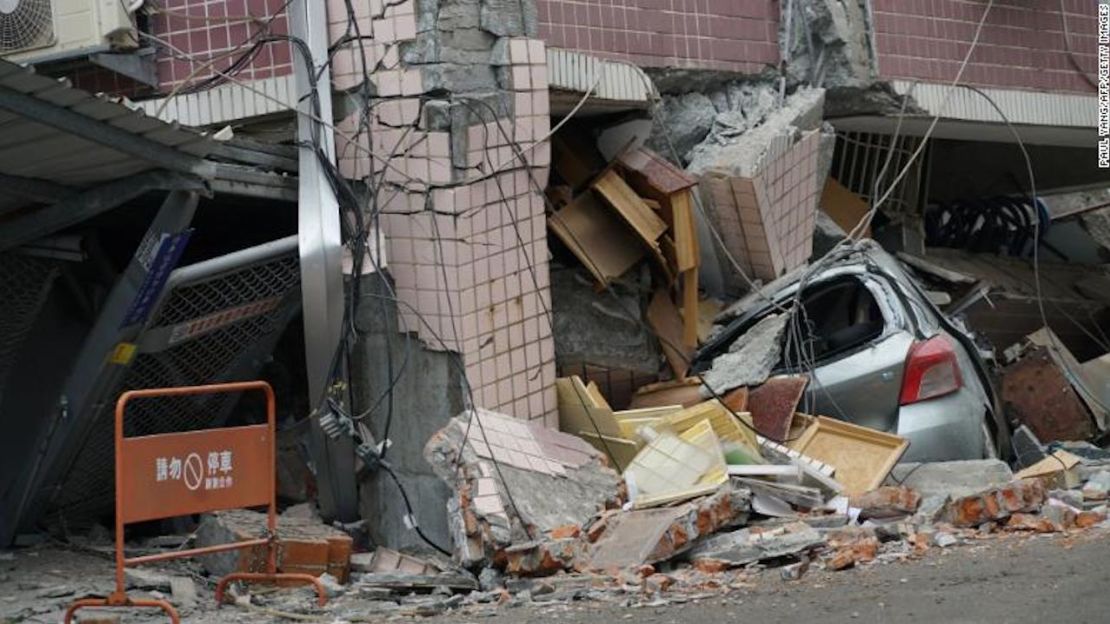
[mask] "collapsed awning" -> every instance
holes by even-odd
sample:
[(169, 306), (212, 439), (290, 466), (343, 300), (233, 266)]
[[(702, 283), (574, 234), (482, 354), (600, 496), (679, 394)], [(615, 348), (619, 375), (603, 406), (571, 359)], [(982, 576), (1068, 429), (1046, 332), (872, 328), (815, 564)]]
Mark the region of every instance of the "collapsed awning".
[(217, 165), (205, 159), (218, 145), (207, 136), (166, 123), (129, 108), (123, 101), (97, 96), (71, 86), (67, 81), (38, 75), (28, 68), (0, 59), (0, 250), (10, 249), (82, 221), (153, 190), (205, 190), (206, 181), (216, 177)]

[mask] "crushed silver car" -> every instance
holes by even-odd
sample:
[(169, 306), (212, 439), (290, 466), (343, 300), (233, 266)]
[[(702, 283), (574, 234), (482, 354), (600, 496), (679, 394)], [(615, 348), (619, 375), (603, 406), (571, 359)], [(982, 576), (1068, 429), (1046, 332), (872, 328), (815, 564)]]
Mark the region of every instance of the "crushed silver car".
[(896, 259), (870, 240), (839, 248), (815, 270), (809, 272), (799, 295), (802, 270), (789, 274), (744, 297), (719, 315), (716, 335), (693, 357), (692, 370), (700, 374), (710, 370), (715, 360), (759, 321), (778, 312), (789, 311), (792, 329), (782, 334), (782, 354), (772, 374), (805, 373), (810, 378), (800, 411), (824, 415), (904, 436), (911, 442), (903, 461), (938, 461), (981, 458), (1009, 452), (1009, 434), (986, 369), (972, 341), (944, 316)]

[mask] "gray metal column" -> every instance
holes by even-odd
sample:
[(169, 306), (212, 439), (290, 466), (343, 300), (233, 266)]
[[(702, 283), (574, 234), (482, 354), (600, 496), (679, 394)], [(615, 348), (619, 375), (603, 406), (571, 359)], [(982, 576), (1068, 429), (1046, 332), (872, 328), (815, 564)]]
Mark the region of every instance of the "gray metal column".
[[(295, 75), (298, 94), (298, 138), (302, 145), (299, 151), (298, 225), (304, 326), (309, 395), (314, 407), (318, 407), (325, 393), (341, 336), (344, 300), (344, 293), (341, 269), (342, 247), (338, 201), (326, 175), (317, 150), (335, 164), (334, 131), (320, 122), (332, 123), (330, 71), (327, 67), (327, 20), (325, 3), (320, 0), (294, 0), (289, 9), (292, 35), (305, 43), (311, 55), (311, 74), (300, 44), (293, 44)], [(311, 448), (318, 486), (320, 511), (325, 518), (351, 522), (359, 517), (353, 444), (349, 439), (331, 440), (321, 430), (315, 417), (311, 424)]]

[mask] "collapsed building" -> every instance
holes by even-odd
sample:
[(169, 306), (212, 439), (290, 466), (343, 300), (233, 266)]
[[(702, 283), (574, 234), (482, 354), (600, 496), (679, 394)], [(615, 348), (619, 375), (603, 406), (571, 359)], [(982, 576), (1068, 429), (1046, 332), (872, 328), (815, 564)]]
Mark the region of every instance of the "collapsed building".
[[(923, 14), (908, 2), (670, 3), (597, 7), (564, 1), (420, 0), (208, 6), (185, 0), (100, 11), (90, 28), (66, 30), (49, 19), (0, 46), (0, 120), (8, 130), (0, 151), (0, 287), (5, 294), (0, 355), (0, 419), (8, 429), (0, 539), (5, 545), (38, 533), (72, 534), (109, 521), (113, 513), (111, 408), (125, 390), (265, 378), (279, 391), (279, 492), (286, 504), (311, 502), (326, 521), (357, 528), (366, 544), (406, 550), (447, 544), (467, 566), (530, 573), (578, 566), (592, 526), (626, 526), (598, 556), (599, 568), (647, 530), (653, 550), (636, 562), (658, 563), (686, 553), (700, 537), (742, 527), (749, 513), (832, 504), (837, 456), (789, 446), (793, 433), (840, 431), (829, 415), (876, 433), (876, 466), (859, 481), (878, 488), (900, 459), (966, 459), (981, 452), (1012, 459), (1019, 439), (1034, 451), (1016, 467), (1032, 467), (1063, 443), (1100, 440), (1106, 426), (1105, 347), (1106, 176), (1093, 149), (1093, 21), (1070, 8), (952, 5), (953, 20)], [(961, 413), (979, 410), (963, 445), (942, 441), (936, 456), (898, 418), (935, 397), (903, 380), (916, 355), (951, 362)], [(257, 405), (234, 397), (141, 407), (132, 436), (258, 422)], [(655, 491), (647, 477), (628, 483), (629, 466), (664, 443), (709, 463), (678, 487), (684, 507), (642, 508), (623, 520), (615, 510)], [(839, 414), (820, 397), (838, 395), (836, 362), (881, 342), (887, 350), (874, 377), (892, 385)], [(1063, 423), (1002, 375), (1045, 375), (1069, 394)], [(579, 484), (561, 510), (509, 497), (570, 473)], [(715, 474), (718, 446), (723, 467), (745, 452), (757, 467)], [(1039, 490), (1006, 514), (1036, 512), (1047, 497)], [(786, 470), (801, 476), (770, 491), (764, 481)], [(786, 531), (805, 550), (817, 543), (802, 529)], [(855, 271), (850, 265), (885, 266), (886, 251), (901, 268)], [(65, 0), (53, 13), (76, 14), (83, 0)], [(20, 0), (17, 19), (37, 19), (29, 0)], [(737, 550), (737, 543), (706, 543), (695, 551)], [(760, 298), (791, 308), (768, 317)]]

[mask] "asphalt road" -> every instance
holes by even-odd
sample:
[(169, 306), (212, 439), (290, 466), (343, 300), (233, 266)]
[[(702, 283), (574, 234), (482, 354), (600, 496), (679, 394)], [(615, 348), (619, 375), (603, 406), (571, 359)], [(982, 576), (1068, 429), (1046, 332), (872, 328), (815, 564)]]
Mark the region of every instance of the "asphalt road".
[(689, 603), (650, 607), (626, 607), (595, 603), (577, 603), (500, 609), (494, 617), (473, 617), (463, 612), (428, 620), (436, 622), (506, 624), (561, 622), (569, 624), (616, 624), (627, 621), (639, 624), (820, 622), (824, 624), (849, 623), (1017, 623), (1057, 622), (1070, 624), (1110, 622), (1110, 532), (1094, 530), (1075, 537), (1049, 536), (1006, 538), (934, 552), (919, 561), (883, 564), (839, 572), (812, 571), (799, 581), (782, 581), (775, 569), (764, 572), (752, 588)]

